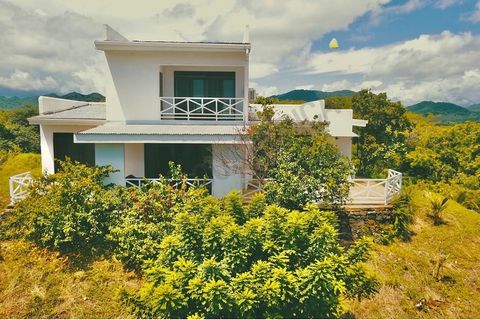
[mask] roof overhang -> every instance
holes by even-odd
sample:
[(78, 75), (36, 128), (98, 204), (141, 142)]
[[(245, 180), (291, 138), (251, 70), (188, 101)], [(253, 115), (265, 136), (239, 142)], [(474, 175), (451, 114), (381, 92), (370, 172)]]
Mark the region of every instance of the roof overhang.
[(157, 41), (127, 41), (105, 40), (97, 40), (94, 42), (96, 50), (107, 51), (164, 51), (186, 51), (197, 52), (201, 51), (214, 52), (244, 52), (249, 53), (251, 47), (250, 43), (226, 43), (204, 42), (179, 42)]
[(86, 118), (77, 119), (69, 118), (71, 119), (50, 118), (46, 116), (35, 116), (27, 119), (30, 125), (87, 125), (98, 126), (103, 124), (107, 121), (104, 119), (84, 119)]
[(244, 127), (237, 126), (201, 125), (104, 125), (74, 134), (74, 143), (181, 143), (204, 144), (241, 144), (245, 143), (242, 134)]

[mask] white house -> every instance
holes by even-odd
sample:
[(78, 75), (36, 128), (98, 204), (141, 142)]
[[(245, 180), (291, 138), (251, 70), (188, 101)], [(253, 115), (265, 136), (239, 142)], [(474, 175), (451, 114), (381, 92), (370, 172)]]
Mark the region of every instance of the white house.
[[(53, 174), (56, 169), (55, 159), (62, 159), (66, 156), (89, 165), (111, 165), (119, 171), (110, 176), (109, 181), (123, 185), (138, 185), (143, 178), (154, 179), (167, 172), (169, 160), (180, 163), (187, 174), (209, 184), (213, 195), (221, 196), (233, 189), (244, 189), (251, 177), (247, 171), (225, 168), (225, 158), (232, 154), (232, 150), (241, 153), (245, 143), (241, 137), (242, 131), (255, 121), (255, 110), (260, 106), (248, 104), (249, 55), (251, 50), (251, 43), (214, 42), (131, 41), (107, 26), (107, 40), (95, 41), (95, 48), (104, 52), (108, 68), (106, 103), (91, 103), (45, 97), (39, 97), (39, 115), (29, 119), (30, 123), (40, 125), (42, 165), (43, 170)], [(354, 126), (365, 126), (367, 121), (354, 119), (352, 110), (337, 110), (325, 109), (323, 100), (300, 105), (275, 105), (277, 116), (284, 114), (296, 120), (319, 118), (330, 122), (329, 130), (334, 142), (345, 155), (350, 156)], [(226, 159), (235, 162), (236, 158)]]

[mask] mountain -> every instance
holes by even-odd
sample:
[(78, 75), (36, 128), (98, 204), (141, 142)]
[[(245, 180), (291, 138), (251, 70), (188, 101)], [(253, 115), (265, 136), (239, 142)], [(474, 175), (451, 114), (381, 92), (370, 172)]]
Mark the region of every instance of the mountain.
[(19, 97), (13, 96), (15, 97), (10, 97), (0, 96), (0, 109), (4, 108), (5, 109), (13, 108), (29, 104), (30, 105), (32, 105), (37, 106), (38, 102), (38, 97), (32, 96), (34, 97)]
[[(38, 106), (38, 96), (24, 97), (10, 97), (0, 96), (0, 109), (8, 109), (12, 108), (19, 107), (29, 104), (29, 105)], [(105, 101), (105, 97), (98, 93), (91, 93), (87, 95), (75, 92), (71, 92), (64, 95), (58, 95), (54, 93), (46, 94), (44, 96), (74, 100), (90, 102), (101, 102)]]
[(312, 90), (296, 89), (282, 94), (271, 96), (280, 100), (299, 100), (307, 102), (324, 99), (328, 97), (335, 96), (351, 96), (356, 92), (349, 90), (343, 90), (330, 92), (326, 92), (317, 90)]
[(470, 106), (469, 106), (466, 108), (470, 111), (479, 113), (480, 111), (480, 104), (475, 104)]
[(480, 120), (480, 113), (471, 110), (452, 103), (444, 102), (422, 101), (422, 102), (409, 106), (408, 109), (412, 112), (421, 114), (426, 116), (430, 114), (437, 116), (441, 122), (460, 122), (472, 120), (472, 121), (476, 121)]

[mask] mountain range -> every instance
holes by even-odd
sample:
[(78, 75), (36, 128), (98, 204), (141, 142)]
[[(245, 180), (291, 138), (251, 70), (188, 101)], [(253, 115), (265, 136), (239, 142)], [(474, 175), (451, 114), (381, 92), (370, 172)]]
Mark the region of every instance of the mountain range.
[[(476, 121), (480, 121), (480, 104), (475, 104), (467, 107), (463, 107), (459, 105), (447, 102), (422, 101), (416, 104), (408, 106), (406, 107), (409, 111), (427, 116), (431, 113), (439, 122), (453, 122)], [(349, 90), (344, 90), (329, 92), (314, 90), (310, 90), (296, 89), (282, 94), (271, 96), (280, 100), (292, 100), (308, 102), (323, 99), (334, 96), (353, 96), (356, 92)]]
[[(7, 109), (19, 107), (26, 105), (38, 106), (38, 96), (20, 97), (15, 96), (11, 97), (0, 96), (0, 109)], [(43, 95), (46, 96), (74, 100), (92, 102), (100, 102), (105, 101), (105, 97), (98, 93), (83, 94), (75, 92), (71, 92), (64, 95), (60, 95), (53, 93)]]

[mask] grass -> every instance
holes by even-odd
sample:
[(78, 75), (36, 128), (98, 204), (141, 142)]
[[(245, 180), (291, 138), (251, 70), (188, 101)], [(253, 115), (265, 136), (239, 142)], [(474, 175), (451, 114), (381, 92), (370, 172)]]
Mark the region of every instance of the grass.
[(127, 287), (135, 288), (139, 287), (139, 281), (134, 274), (123, 271), (121, 263), (116, 261), (107, 261), (103, 260), (95, 262), (85, 269), (76, 269), (64, 258), (59, 257), (58, 254), (39, 249), (28, 242), (23, 240), (14, 240), (0, 242), (0, 318), (123, 318), (131, 317), (126, 307), (120, 304), (117, 293), (120, 289)]
[(28, 171), (31, 171), (34, 176), (40, 176), (41, 172), (41, 162), (39, 154), (25, 153), (21, 153), (19, 154), (15, 154), (8, 156), (5, 162), (0, 164), (0, 209), (5, 207), (10, 201), (9, 194), (9, 177), (18, 174)]
[[(443, 223), (435, 226), (430, 216), (430, 205), (424, 191), (417, 190), (412, 197), (415, 210), (414, 219), (410, 227), (413, 234), (410, 242), (396, 242), (386, 246), (376, 244), (369, 266), (378, 276), (382, 284), (379, 293), (371, 298), (360, 301), (347, 301), (351, 316), (359, 318), (480, 318), (480, 214), (467, 209), (453, 201), (448, 201), (447, 208), (442, 214)], [(419, 302), (422, 306), (416, 307)]]

